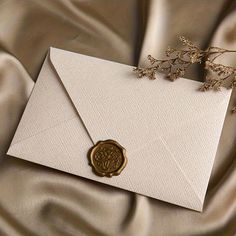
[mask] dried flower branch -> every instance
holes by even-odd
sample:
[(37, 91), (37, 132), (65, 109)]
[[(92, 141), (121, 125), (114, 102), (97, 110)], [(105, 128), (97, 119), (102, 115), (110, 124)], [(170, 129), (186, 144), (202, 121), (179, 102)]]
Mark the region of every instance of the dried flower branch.
[[(147, 67), (138, 67), (133, 70), (138, 74), (138, 78), (147, 77), (152, 80), (156, 79), (156, 75), (159, 71), (166, 74), (166, 78), (172, 81), (184, 76), (188, 68), (193, 64), (198, 63), (198, 64), (205, 63), (205, 68), (208, 72), (204, 83), (198, 90), (203, 91), (214, 90), (219, 91), (221, 87), (234, 88), (236, 87), (236, 69), (232, 67), (219, 64), (215, 63), (216, 59), (225, 53), (236, 52), (236, 50), (229, 50), (217, 47), (210, 47), (205, 50), (202, 50), (191, 42), (191, 41), (182, 36), (179, 38), (185, 48), (180, 50), (168, 47), (166, 51), (166, 59), (162, 60), (156, 59), (150, 55), (148, 55), (148, 59), (151, 65)], [(236, 113), (236, 105), (232, 111)]]

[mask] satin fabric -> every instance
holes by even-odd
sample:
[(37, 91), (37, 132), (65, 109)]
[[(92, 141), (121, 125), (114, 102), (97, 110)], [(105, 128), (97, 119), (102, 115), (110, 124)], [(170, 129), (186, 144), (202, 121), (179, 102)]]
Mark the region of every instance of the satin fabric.
[[(193, 235), (223, 235), (227, 236), (236, 235), (236, 116), (228, 111), (208, 189), (203, 212), (199, 213), (146, 197), (100, 184), (5, 155), (40, 69), (48, 48), (52, 46), (132, 65), (145, 64), (145, 59), (148, 54), (161, 58), (164, 54), (165, 48), (169, 45), (179, 47), (178, 36), (184, 35), (203, 48), (213, 45), (232, 49), (236, 49), (236, 6), (235, 1), (217, 0), (155, 0), (151, 1), (139, 0), (90, 0), (84, 1), (40, 0), (0, 0), (0, 188), (0, 235), (5, 236), (22, 235), (26, 236), (81, 235), (97, 236), (104, 235), (126, 236)], [(203, 81), (203, 72), (201, 67), (197, 66), (188, 71), (187, 78)], [(236, 55), (226, 55), (221, 58), (222, 63), (236, 66)], [(236, 102), (236, 92), (233, 92), (229, 110)]]

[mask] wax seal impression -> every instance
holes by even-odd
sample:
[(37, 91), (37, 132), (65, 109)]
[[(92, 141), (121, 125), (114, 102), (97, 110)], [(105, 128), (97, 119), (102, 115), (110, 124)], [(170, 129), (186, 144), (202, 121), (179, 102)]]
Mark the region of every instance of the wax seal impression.
[(126, 150), (117, 142), (113, 140), (106, 140), (104, 141), (100, 141), (95, 144), (88, 152), (89, 164), (92, 166), (94, 173), (100, 176), (104, 176), (111, 177), (115, 175), (119, 175), (125, 167), (127, 163)]

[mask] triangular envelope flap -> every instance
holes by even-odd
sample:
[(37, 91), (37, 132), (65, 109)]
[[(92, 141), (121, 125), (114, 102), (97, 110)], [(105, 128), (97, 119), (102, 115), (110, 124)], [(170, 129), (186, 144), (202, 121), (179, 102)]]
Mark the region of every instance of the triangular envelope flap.
[[(229, 93), (219, 93), (216, 95), (208, 96), (204, 93), (197, 92), (200, 83), (198, 82), (181, 79), (173, 83), (160, 79), (156, 81), (140, 80), (136, 79), (132, 72), (131, 66), (103, 60), (58, 49), (51, 48), (50, 55), (51, 61), (55, 68), (79, 114), (84, 123), (86, 128), (94, 143), (100, 140), (109, 139), (115, 139), (132, 152), (149, 142), (156, 139), (160, 136), (177, 133), (188, 123), (196, 122), (209, 114), (217, 115), (218, 106), (229, 97)], [(224, 117), (224, 113), (219, 115)]]
[(39, 133), (58, 125), (59, 125), (72, 118), (77, 118), (77, 113), (74, 108), (71, 104), (71, 99), (65, 94), (65, 90), (60, 80), (55, 75), (55, 71), (50, 61), (48, 52), (46, 57), (41, 70), (38, 76), (37, 81), (30, 96), (30, 98), (25, 109), (20, 122), (17, 128), (17, 132), (16, 132), (12, 141), (11, 146), (15, 144), (38, 134)]

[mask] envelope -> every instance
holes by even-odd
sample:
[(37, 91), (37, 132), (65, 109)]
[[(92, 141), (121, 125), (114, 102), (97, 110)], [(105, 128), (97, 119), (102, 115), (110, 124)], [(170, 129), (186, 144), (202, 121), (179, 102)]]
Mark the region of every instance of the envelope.
[[(217, 149), (231, 92), (225, 88), (220, 92), (201, 92), (197, 90), (202, 83), (182, 78), (173, 83), (164, 79), (162, 74), (158, 75), (159, 79), (152, 81), (145, 79), (137, 79), (132, 70), (132, 66), (104, 60), (55, 48), (50, 48), (10, 147), (7, 154), (13, 156), (102, 183), (202, 212), (204, 199), (210, 175)], [(89, 149), (99, 141), (110, 139), (116, 141), (125, 148), (128, 162), (121, 174), (110, 178), (95, 175), (88, 163), (87, 153)]]

